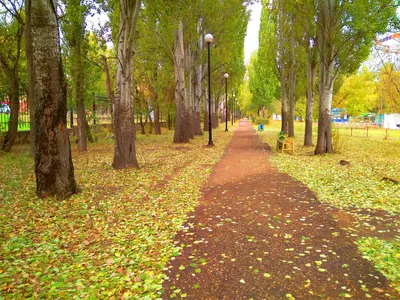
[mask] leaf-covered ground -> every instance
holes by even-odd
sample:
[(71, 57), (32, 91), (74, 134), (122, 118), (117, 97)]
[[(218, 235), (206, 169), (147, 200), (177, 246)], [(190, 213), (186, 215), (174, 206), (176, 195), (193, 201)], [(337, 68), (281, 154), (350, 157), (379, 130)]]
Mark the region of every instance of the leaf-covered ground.
[[(373, 137), (350, 137), (348, 133), (342, 130), (334, 130), (334, 144), (338, 153), (318, 156), (313, 155), (314, 147), (303, 147), (304, 124), (296, 122), (295, 131), (295, 155), (279, 154), (272, 157), (271, 161), (283, 172), (304, 183), (315, 192), (319, 200), (329, 206), (332, 214), (349, 236), (358, 241), (360, 251), (362, 251), (365, 257), (374, 262), (377, 268), (390, 279), (395, 286), (400, 290), (400, 278), (399, 257), (395, 251), (387, 249), (400, 249), (400, 219), (398, 214), (400, 210), (400, 184), (394, 183), (390, 180), (400, 181), (400, 141), (396, 138), (399, 133), (391, 131), (391, 135), (395, 138), (384, 140), (384, 130), (375, 130)], [(275, 122), (265, 127), (265, 131), (259, 133), (262, 139), (270, 144), (274, 152), (280, 124)], [(345, 165), (340, 164), (341, 159), (350, 163)], [(376, 245), (386, 245), (381, 247)]]
[(344, 298), (361, 299), (395, 299), (399, 294), (390, 286), (390, 282), (374, 268), (373, 264), (364, 259), (354, 242), (353, 231), (345, 231), (341, 223), (332, 215), (341, 212), (333, 207), (320, 202), (309, 188), (271, 165), (270, 160), (273, 155), (265, 143), (261, 143), (248, 121), (241, 120), (240, 124), (220, 161), (215, 166), (205, 185), (204, 194), (195, 210), (175, 239), (182, 248), (178, 256), (172, 258), (165, 271), (169, 278), (163, 284), (165, 298), (212, 299), (340, 299)]
[(164, 277), (162, 270), (170, 257), (178, 254), (179, 247), (173, 244), (172, 239), (196, 205), (200, 196), (200, 189), (231, 138), (232, 132), (225, 133), (222, 128), (214, 131), (215, 148), (207, 148), (207, 135), (199, 137), (184, 145), (172, 145), (172, 132), (157, 136), (138, 136), (137, 149), (141, 170), (114, 170), (110, 167), (113, 153), (112, 139), (106, 139), (91, 145), (87, 153), (79, 153), (74, 148), (73, 155), (76, 176), (81, 192), (67, 201), (59, 202), (53, 199), (42, 200), (35, 197), (35, 180), (33, 170), (33, 162), (29, 156), (28, 147), (17, 147), (12, 153), (0, 155), (0, 298), (10, 299), (21, 298), (134, 298), (147, 299), (160, 297)]

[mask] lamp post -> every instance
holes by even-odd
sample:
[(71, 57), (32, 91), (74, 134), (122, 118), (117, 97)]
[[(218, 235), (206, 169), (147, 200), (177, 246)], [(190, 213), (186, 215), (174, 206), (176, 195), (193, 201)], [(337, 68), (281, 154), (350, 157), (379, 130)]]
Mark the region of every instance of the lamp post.
[(228, 131), (228, 80), (229, 74), (227, 73), (225, 73), (224, 76), (226, 83), (226, 110), (225, 117), (226, 121), (225, 124), (226, 122), (226, 127), (225, 131)]
[(210, 80), (211, 82), (210, 75), (210, 46), (213, 41), (213, 36), (210, 34), (206, 34), (205, 37), (205, 42), (207, 43), (208, 51), (208, 121), (209, 137), (208, 146), (210, 147), (214, 146), (212, 139), (212, 132), (211, 113), (211, 85)]

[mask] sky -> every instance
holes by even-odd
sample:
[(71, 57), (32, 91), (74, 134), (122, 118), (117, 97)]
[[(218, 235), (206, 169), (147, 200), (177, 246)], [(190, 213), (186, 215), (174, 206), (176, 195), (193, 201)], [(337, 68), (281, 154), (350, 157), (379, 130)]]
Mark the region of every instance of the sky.
[(261, 10), (262, 8), (261, 3), (255, 3), (250, 6), (251, 12), (251, 16), (248, 24), (247, 31), (245, 39), (244, 51), (245, 57), (245, 64), (247, 65), (249, 62), (251, 55), (254, 51), (258, 49), (258, 37), (260, 24)]

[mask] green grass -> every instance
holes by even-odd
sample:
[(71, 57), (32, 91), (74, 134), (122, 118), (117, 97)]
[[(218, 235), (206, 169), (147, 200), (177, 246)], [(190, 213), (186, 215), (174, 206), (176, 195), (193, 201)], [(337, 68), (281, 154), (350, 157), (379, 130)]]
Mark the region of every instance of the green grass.
[[(400, 193), (400, 186), (381, 179), (385, 177), (400, 181), (400, 141), (375, 138), (362, 138), (345, 136), (340, 131), (335, 133), (334, 144), (339, 153), (313, 156), (314, 147), (303, 147), (304, 131), (304, 124), (296, 122), (295, 139), (295, 155), (281, 154), (275, 155), (271, 161), (282, 171), (287, 173), (298, 180), (305, 183), (317, 194), (320, 201), (329, 203), (339, 207), (355, 207), (373, 209), (381, 209), (391, 212), (400, 212), (400, 206), (398, 202)], [(276, 122), (266, 127), (264, 132), (260, 132), (260, 137), (269, 143), (275, 152), (276, 138), (281, 126)], [(340, 160), (350, 161), (350, 166), (343, 166), (339, 164)], [(314, 132), (314, 144), (316, 141), (316, 132)]]
[(11, 299), (32, 298), (36, 299), (45, 298), (67, 299), (80, 298), (135, 298), (146, 299), (159, 298), (162, 292), (163, 272), (166, 262), (179, 253), (181, 247), (173, 244), (173, 237), (185, 221), (189, 212), (193, 211), (201, 194), (200, 189), (212, 170), (212, 166), (217, 162), (231, 138), (232, 132), (225, 133), (222, 126), (214, 132), (215, 148), (207, 148), (207, 134), (192, 140), (190, 144), (172, 145), (172, 131), (159, 136), (137, 136), (137, 156), (142, 169), (112, 170), (113, 143), (110, 137), (91, 145), (87, 153), (79, 153), (73, 144), (73, 158), (75, 173), (81, 192), (68, 200), (60, 202), (53, 199), (39, 200), (35, 194), (35, 179), (33, 171), (33, 162), (29, 156), (29, 147), (15, 147), (12, 153), (0, 154), (0, 270), (0, 298)]
[(374, 263), (375, 267), (391, 281), (399, 293), (400, 291), (400, 240), (396, 240), (388, 241), (382, 240), (375, 238), (363, 238), (358, 241), (359, 250), (362, 251), (364, 258)]

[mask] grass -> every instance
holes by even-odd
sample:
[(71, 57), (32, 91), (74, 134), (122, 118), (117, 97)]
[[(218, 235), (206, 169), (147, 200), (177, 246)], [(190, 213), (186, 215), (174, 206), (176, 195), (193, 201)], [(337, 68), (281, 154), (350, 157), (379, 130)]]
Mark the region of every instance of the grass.
[(160, 298), (162, 293), (163, 269), (168, 260), (179, 253), (181, 247), (173, 244), (173, 238), (186, 219), (188, 212), (193, 211), (201, 194), (201, 187), (210, 174), (212, 167), (219, 159), (232, 135), (223, 131), (222, 127), (214, 131), (215, 148), (206, 148), (207, 135), (193, 139), (190, 144), (172, 145), (172, 131), (159, 136), (137, 136), (137, 156), (141, 166), (140, 170), (133, 169), (116, 171), (110, 167), (113, 153), (112, 139), (106, 138), (90, 146), (88, 153), (79, 153), (73, 144), (73, 158), (75, 173), (81, 192), (67, 201), (59, 202), (53, 199), (40, 200), (35, 195), (35, 179), (28, 147), (16, 148), (12, 153), (0, 154), (0, 271), (0, 298), (10, 299), (31, 298), (91, 298), (134, 298), (147, 299)]
[[(295, 138), (295, 155), (280, 154), (273, 157), (272, 162), (282, 171), (287, 173), (298, 180), (308, 185), (318, 196), (319, 200), (340, 207), (354, 207), (372, 209), (381, 209), (396, 213), (400, 211), (400, 206), (398, 202), (400, 193), (400, 186), (381, 179), (385, 177), (400, 181), (400, 155), (400, 142), (395, 140), (389, 140), (370, 138), (348, 137), (342, 135), (340, 130), (335, 133), (334, 143), (339, 153), (315, 156), (313, 153), (314, 147), (303, 147), (304, 127), (303, 123), (296, 123)], [(275, 122), (266, 127), (264, 131), (260, 133), (261, 138), (270, 144), (275, 152), (276, 138), (280, 130), (279, 123)], [(350, 166), (343, 166), (338, 163), (342, 160), (350, 162)], [(316, 141), (316, 133), (314, 133), (314, 144)]]
[[(333, 140), (337, 154), (313, 155), (314, 147), (302, 147), (304, 136), (304, 123), (295, 123), (295, 155), (277, 153), (272, 157), (271, 161), (280, 171), (285, 172), (305, 184), (316, 193), (320, 201), (344, 210), (357, 220), (354, 227), (360, 227), (360, 223), (370, 228), (371, 235), (375, 229), (369, 222), (373, 219), (374, 212), (382, 210), (397, 217), (400, 210), (400, 185), (382, 179), (386, 177), (400, 182), (400, 130), (394, 130), (390, 131), (388, 140), (382, 139), (385, 135), (385, 129), (374, 129), (373, 134), (367, 137), (350, 136), (346, 130), (342, 128), (333, 130)], [(364, 258), (373, 262), (378, 270), (388, 278), (396, 289), (400, 292), (400, 240), (398, 224), (386, 223), (387, 228), (394, 228), (394, 239), (386, 240), (374, 237), (361, 237), (354, 233), (356, 228), (350, 228), (350, 237), (357, 237), (357, 243)], [(262, 139), (270, 144), (275, 152), (276, 138), (280, 130), (280, 122), (273, 122), (265, 127), (265, 132), (259, 132)], [(340, 160), (347, 160), (351, 164), (343, 166), (339, 164)], [(316, 143), (316, 129), (314, 126), (314, 143)], [(379, 223), (385, 220), (378, 217)], [(354, 212), (360, 211), (360, 214)]]

